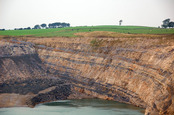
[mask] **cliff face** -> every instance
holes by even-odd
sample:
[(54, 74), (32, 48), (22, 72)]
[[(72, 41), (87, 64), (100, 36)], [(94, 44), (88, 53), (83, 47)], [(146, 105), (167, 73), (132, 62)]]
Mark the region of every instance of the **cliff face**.
[(46, 66), (43, 64), (34, 48), (33, 44), (29, 43), (21, 43), (23, 42), (18, 43), (0, 42), (0, 103), (0, 107), (22, 106), (30, 106), (32, 107), (37, 104), (42, 102), (58, 100), (59, 99), (67, 99), (71, 92), (70, 88), (70, 84), (66, 83), (64, 80), (60, 80), (56, 75), (53, 76), (48, 70)]
[[(60, 38), (56, 44), (59, 44), (56, 49), (51, 51), (48, 49), (38, 49), (38, 53), (41, 58), (47, 66), (51, 67), (57, 70), (64, 76), (69, 73), (68, 79), (74, 80), (73, 84), (77, 87), (76, 90), (86, 93), (99, 98), (105, 99), (109, 99), (132, 104), (141, 107), (146, 108), (146, 114), (150, 113), (155, 114), (159, 113), (161, 114), (165, 114), (173, 111), (174, 106), (173, 101), (174, 71), (174, 44), (162, 45), (158, 45), (159, 42), (158, 39), (151, 40), (144, 38), (136, 38), (133, 40), (124, 39), (104, 38), (98, 40), (90, 38), (85, 38), (85, 40), (77, 38), (69, 39), (71, 38)], [(132, 40), (134, 43), (131, 44)]]
[[(37, 103), (59, 99), (88, 98), (94, 97), (118, 101), (135, 105), (141, 107), (146, 108), (146, 114), (170, 114), (174, 113), (174, 60), (174, 47), (173, 42), (169, 44), (158, 45), (160, 41), (158, 39), (138, 38), (131, 39), (125, 38), (120, 39), (112, 38), (101, 38), (96, 39), (88, 37), (90, 38), (57, 38), (56, 48), (52, 48), (44, 46), (29, 46), (28, 53), (18, 55), (18, 57), (11, 55), (5, 55), (11, 53), (4, 53), (0, 55), (0, 66), (1, 70), (0, 75), (3, 82), (1, 84), (1, 95), (0, 99), (4, 99), (6, 94), (19, 94), (25, 96), (29, 95), (27, 103), (30, 105)], [(15, 46), (11, 44), (8, 48), (4, 46), (0, 48), (3, 52)], [(26, 51), (27, 45), (18, 45), (18, 48), (24, 47), (20, 52)], [(19, 80), (16, 79), (12, 81), (8, 80), (16, 77), (21, 79)], [(38, 41), (31, 40), (35, 43)], [(9, 62), (12, 66), (8, 65)], [(46, 38), (42, 40), (48, 40)], [(11, 88), (15, 86), (15, 89)], [(59, 92), (59, 96), (56, 92)], [(20, 86), (20, 88), (16, 88)]]

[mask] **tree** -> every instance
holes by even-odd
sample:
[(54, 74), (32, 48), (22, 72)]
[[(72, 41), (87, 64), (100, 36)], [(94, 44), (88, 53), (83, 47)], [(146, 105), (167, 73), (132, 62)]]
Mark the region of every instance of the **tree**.
[(56, 23), (51, 23), (47, 26), (50, 28), (54, 28), (58, 27), (58, 24)]
[(43, 23), (44, 24), (39, 25), (43, 28), (46, 28), (47, 25)]
[(26, 28), (29, 30), (32, 28), (28, 27)]
[(124, 21), (120, 20), (119, 23), (120, 27), (122, 25), (120, 24)]
[(168, 27), (171, 28), (169, 27), (174, 28), (174, 22), (169, 22)]
[(163, 22), (162, 26), (163, 28), (167, 28), (169, 24), (170, 20), (169, 17), (167, 20), (166, 18)]
[(55, 22), (54, 24), (53, 22), (54, 28), (56, 28), (60, 27), (61, 23), (59, 22)]
[(49, 28), (53, 28), (53, 26), (51, 23), (49, 24), (48, 25)]
[(5, 31), (5, 29), (0, 29), (0, 31)]
[(32, 28), (28, 27), (26, 28), (22, 28), (25, 30), (30, 30)]
[(62, 27), (66, 27), (67, 25), (67, 24), (63, 22), (62, 25)]
[(67, 27), (70, 27), (70, 25), (71, 24), (67, 23)]
[(41, 29), (39, 25), (35, 25), (34, 28), (35, 29)]

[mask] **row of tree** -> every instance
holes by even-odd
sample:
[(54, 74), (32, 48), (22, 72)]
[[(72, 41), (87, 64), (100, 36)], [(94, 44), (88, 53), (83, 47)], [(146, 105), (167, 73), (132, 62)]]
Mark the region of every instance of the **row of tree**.
[(0, 31), (5, 31), (5, 29), (0, 29)]
[(37, 29), (46, 29), (53, 28), (57, 28), (70, 27), (70, 24), (68, 23), (62, 22), (64, 23), (56, 22), (55, 23), (51, 23), (47, 25), (47, 24), (44, 23), (40, 25), (36, 24), (38, 25), (36, 25), (32, 28), (29, 27), (25, 28), (16, 28), (13, 30), (24, 30)]
[(170, 21), (170, 19), (165, 19), (163, 22), (162, 26), (161, 24), (162, 28), (169, 28), (167, 27), (171, 28), (174, 28), (174, 22)]
[(28, 27), (26, 28), (16, 28), (13, 30), (30, 30), (32, 28)]

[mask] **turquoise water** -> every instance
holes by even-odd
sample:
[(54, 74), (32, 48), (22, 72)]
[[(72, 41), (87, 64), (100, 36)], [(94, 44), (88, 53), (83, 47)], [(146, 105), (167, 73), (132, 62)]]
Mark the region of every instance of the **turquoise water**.
[(0, 115), (143, 115), (143, 112), (142, 114), (143, 109), (135, 107), (131, 105), (121, 103), (117, 102), (104, 100), (96, 99), (83, 99), (81, 100), (66, 100), (53, 102), (41, 104), (37, 105), (35, 108), (21, 107), (5, 108), (1, 108), (0, 111)]

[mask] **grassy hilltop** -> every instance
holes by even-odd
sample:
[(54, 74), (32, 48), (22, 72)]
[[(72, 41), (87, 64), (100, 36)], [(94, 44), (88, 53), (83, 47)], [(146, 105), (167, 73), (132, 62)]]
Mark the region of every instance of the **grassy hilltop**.
[(71, 27), (63, 28), (47, 29), (43, 29), (25, 30), (12, 30), (0, 31), (0, 35), (17, 36), (25, 36), (42, 37), (75, 37), (80, 36), (76, 33), (100, 31), (106, 31), (119, 33), (132, 34), (174, 34), (174, 29), (167, 29), (151, 27), (135, 26), (83, 26), (81, 27)]

